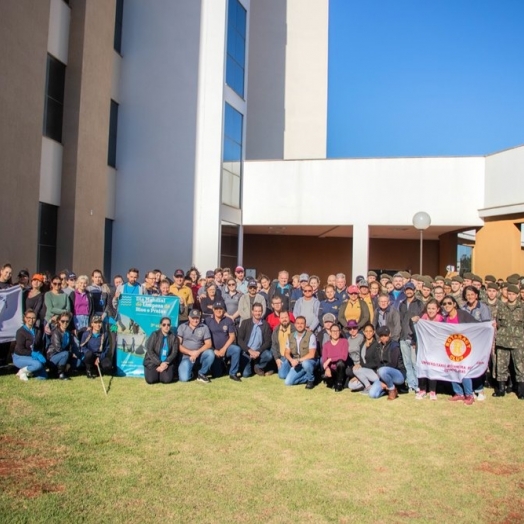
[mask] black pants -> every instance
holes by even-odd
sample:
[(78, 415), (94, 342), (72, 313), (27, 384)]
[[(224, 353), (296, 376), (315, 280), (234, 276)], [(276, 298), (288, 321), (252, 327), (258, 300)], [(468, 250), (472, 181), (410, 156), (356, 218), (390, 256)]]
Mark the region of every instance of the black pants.
[(432, 392), (436, 392), (437, 382), (437, 380), (435, 380), (431, 379), (431, 380), (424, 377), (419, 377), (418, 380), (418, 385), (420, 389), (420, 390)]
[(154, 368), (148, 368), (144, 366), (144, 373), (145, 379), (148, 384), (152, 384), (160, 382), (165, 384), (173, 382), (174, 378), (175, 371), (175, 367), (173, 364), (168, 366), (166, 370), (160, 373)]

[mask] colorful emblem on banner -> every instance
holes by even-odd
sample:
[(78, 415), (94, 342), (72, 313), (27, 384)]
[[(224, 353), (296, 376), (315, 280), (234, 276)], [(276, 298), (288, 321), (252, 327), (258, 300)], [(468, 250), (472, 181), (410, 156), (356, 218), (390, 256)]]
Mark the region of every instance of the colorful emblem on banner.
[(445, 346), (446, 352), (450, 360), (454, 362), (459, 362), (465, 359), (471, 353), (472, 347), (470, 340), (465, 336), (461, 334), (452, 334), (446, 339)]

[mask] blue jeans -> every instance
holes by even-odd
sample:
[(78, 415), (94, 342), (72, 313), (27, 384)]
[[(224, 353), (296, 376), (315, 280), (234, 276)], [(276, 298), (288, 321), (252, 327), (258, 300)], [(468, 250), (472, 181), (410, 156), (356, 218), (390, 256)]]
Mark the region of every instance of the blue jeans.
[(291, 368), (291, 366), (288, 360), (284, 357), (280, 357), (281, 365), (278, 371), (278, 377), (283, 380), (285, 380)]
[(395, 385), (399, 385), (403, 384), (405, 380), (403, 374), (399, 370), (389, 367), (385, 366), (377, 369), (377, 375), (379, 376), (379, 380), (376, 380), (372, 385), (369, 391), (369, 396), (372, 398), (378, 398), (386, 393), (382, 386), (382, 382), (385, 383), (388, 390), (392, 390), (395, 389)]
[(45, 369), (45, 365), (37, 360), (29, 356), (21, 356), (14, 353), (12, 358), (15, 366), (20, 369), (25, 368), (31, 373), (34, 377), (43, 379), (47, 378), (47, 374)]
[(49, 359), (51, 363), (58, 367), (59, 366), (64, 366), (67, 364), (69, 357), (69, 352), (67, 351), (62, 351), (60, 352), (55, 354)]
[(83, 328), (85, 328), (89, 327), (89, 316), (87, 315), (74, 315), (73, 318), (73, 322), (74, 326), (77, 331)]
[(400, 340), (400, 344), (401, 352), (406, 371), (407, 378), (406, 379), (409, 388), (416, 390), (418, 390), (418, 377), (416, 365), (417, 358), (416, 355), (416, 350), (409, 341)]
[(273, 353), (269, 350), (262, 350), (256, 359), (251, 359), (248, 353), (242, 352), (241, 358), (244, 368), (242, 373), (243, 377), (249, 377), (253, 374), (252, 369), (252, 365), (258, 365), (261, 369), (265, 369), (268, 364), (273, 360)]
[(460, 395), (469, 396), (473, 395), (473, 390), (472, 379), (468, 378), (463, 378), (462, 382), (461, 384), (457, 382), (452, 382), (452, 388), (455, 395)]
[(229, 374), (235, 376), (239, 370), (240, 364), (240, 359), (241, 349), (238, 345), (231, 344), (227, 349), (224, 357), (217, 357), (215, 354), (215, 358), (211, 368), (212, 376), (214, 377), (218, 377), (222, 376), (223, 372), (223, 365), (225, 359), (230, 359), (230, 367)]
[(209, 349), (201, 353), (193, 363), (188, 355), (183, 355), (178, 368), (179, 380), (182, 382), (186, 382), (190, 381), (192, 377), (193, 367), (196, 365), (200, 365), (199, 373), (205, 375), (208, 373), (215, 359), (215, 355), (213, 350)]
[(299, 371), (297, 371), (293, 368), (291, 368), (285, 380), (285, 385), (289, 386), (307, 383), (307, 382), (314, 381), (314, 373), (317, 363), (317, 359), (309, 359), (302, 362), (302, 369)]

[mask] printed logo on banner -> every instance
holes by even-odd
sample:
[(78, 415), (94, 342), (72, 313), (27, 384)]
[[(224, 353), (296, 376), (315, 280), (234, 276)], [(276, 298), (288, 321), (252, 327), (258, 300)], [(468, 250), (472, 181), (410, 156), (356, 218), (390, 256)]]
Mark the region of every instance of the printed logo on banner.
[(455, 362), (459, 362), (463, 360), (468, 357), (472, 350), (472, 346), (470, 340), (465, 336), (461, 334), (453, 334), (446, 339), (445, 346), (446, 352), (450, 360)]

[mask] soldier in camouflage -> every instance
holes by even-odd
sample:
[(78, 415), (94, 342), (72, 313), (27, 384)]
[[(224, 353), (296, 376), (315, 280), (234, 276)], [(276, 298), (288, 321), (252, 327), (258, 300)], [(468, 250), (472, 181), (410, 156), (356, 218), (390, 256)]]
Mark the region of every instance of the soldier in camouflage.
[(508, 377), (508, 371), (511, 357), (513, 360), (518, 388), (517, 398), (524, 400), (524, 306), (519, 299), (519, 287), (511, 283), (507, 287), (507, 293), (508, 301), (499, 305), (496, 316), (497, 333), (496, 342), (497, 368), (497, 387), (492, 396), (499, 397), (505, 395), (505, 383)]

